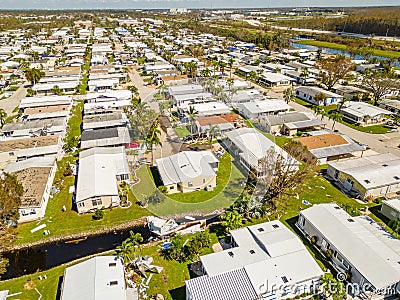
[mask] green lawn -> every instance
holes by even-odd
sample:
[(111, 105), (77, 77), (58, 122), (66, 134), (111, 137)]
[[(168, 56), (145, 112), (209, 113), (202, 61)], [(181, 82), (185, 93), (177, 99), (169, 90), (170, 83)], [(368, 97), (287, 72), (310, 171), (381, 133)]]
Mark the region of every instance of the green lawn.
[[(319, 47), (323, 47), (328, 48), (345, 51), (348, 49), (346, 45), (335, 43), (321, 41), (311, 40), (299, 40), (301, 41), (296, 41), (296, 43), (314, 46)], [(388, 58), (400, 58), (400, 52), (396, 51), (388, 50), (372, 49), (372, 55), (376, 56), (380, 56)]]
[[(54, 236), (77, 233), (92, 230), (97, 230), (116, 225), (148, 215), (150, 213), (136, 204), (136, 200), (133, 195), (129, 195), (129, 199), (134, 204), (129, 208), (120, 208), (106, 209), (103, 220), (97, 221), (92, 220), (92, 214), (85, 214), (79, 215), (76, 211), (72, 209), (72, 194), (69, 193), (69, 187), (73, 186), (75, 181), (74, 175), (65, 177), (63, 174), (68, 162), (75, 163), (77, 158), (69, 156), (58, 162), (58, 168), (53, 185), (60, 189), (60, 192), (49, 199), (44, 219), (40, 221), (21, 224), (17, 226), (17, 236), (16, 243), (18, 244), (36, 241), (45, 238), (43, 234), (43, 229), (32, 234), (30, 230), (41, 224), (47, 224), (45, 229), (50, 230), (50, 236)], [(66, 208), (65, 212), (62, 211), (64, 204)]]
[(191, 134), (190, 131), (187, 126), (178, 126), (174, 128), (175, 131), (179, 138), (182, 138)]
[[(240, 194), (242, 190), (241, 184), (245, 177), (236, 166), (234, 163), (230, 163), (230, 168), (226, 168), (229, 173), (229, 180), (227, 184), (221, 188), (218, 186), (218, 193), (214, 194), (213, 192), (198, 192), (187, 193), (181, 196), (183, 198), (194, 197), (189, 194), (202, 193), (198, 195), (208, 196), (208, 200), (194, 203), (185, 203), (174, 200), (172, 195), (168, 195), (164, 197), (162, 202), (158, 204), (149, 204), (147, 209), (158, 216), (189, 213), (196, 213), (194, 212), (204, 213), (211, 212), (217, 209), (229, 207)], [(132, 192), (137, 199), (141, 199), (145, 196), (151, 195), (157, 189), (155, 185), (150, 171), (147, 166), (143, 166), (136, 171), (136, 176), (140, 178), (140, 182), (132, 187)], [(213, 193), (213, 197), (209, 197), (209, 193)], [(229, 154), (226, 156), (230, 158)], [(180, 195), (174, 196), (179, 197)]]
[(360, 126), (343, 121), (340, 122), (344, 124), (347, 126), (357, 130), (360, 131), (373, 134), (385, 134), (391, 132), (392, 129), (388, 126), (384, 124), (373, 125), (367, 126)]
[[(57, 291), (60, 278), (63, 274), (65, 267), (61, 266), (46, 271), (40, 272), (33, 274), (24, 276), (11, 280), (3, 282), (0, 282), (0, 290), (9, 290), (9, 294), (20, 293), (21, 291), (21, 294), (6, 299), (13, 300), (21, 299), (28, 300), (35, 300), (39, 299), (39, 294), (35, 291), (35, 287), (42, 295), (42, 300), (52, 300), (56, 299)], [(38, 280), (38, 276), (47, 275), (47, 279)]]

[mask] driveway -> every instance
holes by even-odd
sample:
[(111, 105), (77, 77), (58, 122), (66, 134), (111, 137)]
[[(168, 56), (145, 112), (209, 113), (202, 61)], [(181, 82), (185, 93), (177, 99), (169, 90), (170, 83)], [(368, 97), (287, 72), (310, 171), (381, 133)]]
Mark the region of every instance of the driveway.
[(23, 83), (19, 88), (11, 97), (1, 100), (0, 101), (0, 109), (4, 109), (7, 114), (7, 115), (11, 115), (13, 111), (16, 107), (20, 105), (21, 100), (26, 97), (27, 89), (23, 86), (27, 83)]
[(159, 112), (159, 107), (157, 102), (152, 97), (156, 90), (145, 85), (143, 80), (141, 76), (139, 74), (136, 69), (136, 67), (129, 67), (129, 73), (128, 73), (132, 84), (138, 88), (138, 92), (140, 97), (142, 101), (148, 103), (149, 107), (156, 111), (157, 112)]

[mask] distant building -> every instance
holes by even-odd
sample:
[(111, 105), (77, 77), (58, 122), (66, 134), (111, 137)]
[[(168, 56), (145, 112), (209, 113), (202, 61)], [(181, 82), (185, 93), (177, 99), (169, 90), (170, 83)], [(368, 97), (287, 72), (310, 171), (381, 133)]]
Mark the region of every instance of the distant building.
[[(305, 101), (315, 105), (321, 106), (321, 105), (325, 106), (329, 105), (338, 104), (344, 97), (338, 94), (322, 89), (318, 87), (310, 86), (300, 86), (295, 89), (295, 95), (299, 98)], [(315, 99), (317, 94), (322, 94), (326, 96), (326, 98), (322, 100), (317, 100)]]
[(345, 135), (330, 133), (315, 131), (317, 132), (312, 132), (310, 136), (302, 137), (294, 140), (298, 141), (305, 146), (306, 146), (309, 152), (318, 160), (319, 164), (325, 164), (329, 161), (338, 160), (356, 156), (362, 156), (362, 152), (366, 150), (366, 146), (358, 144)]
[(180, 14), (187, 13), (188, 11), (188, 9), (186, 8), (170, 8), (170, 13), (175, 14)]
[(380, 124), (386, 121), (386, 116), (392, 113), (380, 107), (377, 107), (365, 102), (350, 101), (343, 104), (340, 110), (343, 116), (343, 119), (349, 122), (357, 124), (362, 126), (374, 124)]

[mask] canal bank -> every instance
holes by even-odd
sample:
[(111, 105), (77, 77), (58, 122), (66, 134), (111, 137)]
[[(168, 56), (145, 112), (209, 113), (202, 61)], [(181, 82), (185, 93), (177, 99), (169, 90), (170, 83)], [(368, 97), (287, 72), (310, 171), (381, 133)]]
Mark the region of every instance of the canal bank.
[[(355, 55), (353, 58), (347, 50), (346, 52), (346, 45), (337, 44), (324, 42), (320, 42), (315, 40), (292, 40), (290, 44), (292, 47), (300, 49), (306, 49), (312, 51), (316, 51), (320, 49), (322, 53), (336, 55), (344, 55), (350, 58), (360, 60), (366, 59), (367, 58), (361, 55)], [(372, 55), (368, 58), (376, 58), (379, 60), (389, 60), (397, 57), (391, 57), (394, 55), (388, 55), (388, 57), (381, 55)], [(395, 53), (399, 56), (396, 58), (400, 58), (400, 53), (393, 51), (389, 51)], [(395, 65), (396, 67), (400, 67), (400, 62), (396, 62)], [(327, 47), (330, 43), (332, 47)]]

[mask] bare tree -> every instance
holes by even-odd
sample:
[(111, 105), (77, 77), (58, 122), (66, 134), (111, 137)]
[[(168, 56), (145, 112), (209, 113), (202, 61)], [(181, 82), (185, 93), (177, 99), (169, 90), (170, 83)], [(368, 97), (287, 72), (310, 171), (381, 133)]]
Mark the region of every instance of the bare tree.
[(322, 83), (330, 90), (338, 81), (342, 79), (354, 68), (354, 64), (348, 59), (343, 56), (337, 56), (334, 58), (328, 58), (322, 59), (317, 62), (317, 66), (320, 70), (319, 78)]
[(373, 72), (368, 70), (364, 75), (363, 83), (363, 87), (367, 89), (372, 95), (374, 103), (377, 106), (379, 103), (380, 99), (391, 91), (395, 89), (399, 89), (400, 85), (399, 80), (395, 78), (395, 75), (391, 72), (383, 70), (381, 71), (377, 71)]

